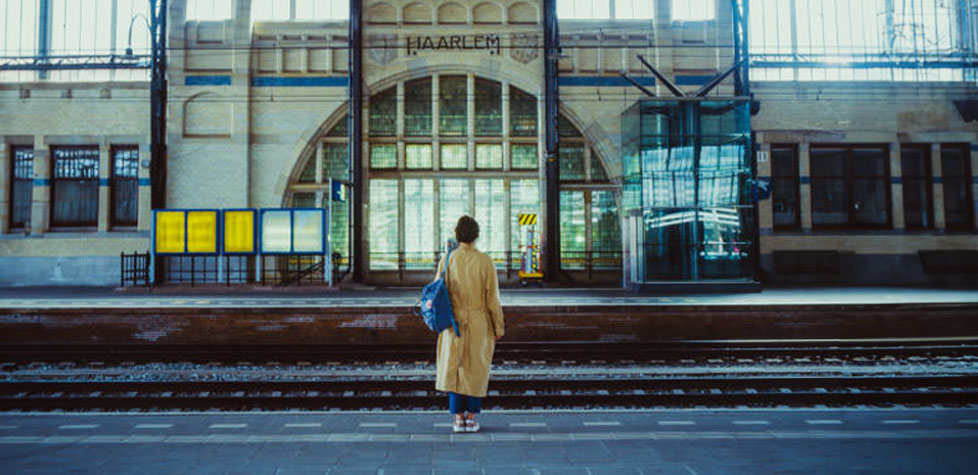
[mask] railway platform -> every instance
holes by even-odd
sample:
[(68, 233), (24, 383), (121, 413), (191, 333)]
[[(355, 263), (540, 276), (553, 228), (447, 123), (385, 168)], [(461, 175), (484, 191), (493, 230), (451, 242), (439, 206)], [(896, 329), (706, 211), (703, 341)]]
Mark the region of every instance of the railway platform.
[(448, 415), (442, 412), (413, 412), (111, 413), (7, 413), (0, 415), (0, 457), (4, 473), (89, 473), (340, 474), (559, 474), (868, 473), (972, 473), (978, 460), (978, 409), (875, 409), (855, 408), (850, 410), (826, 409), (587, 411), (487, 411), (482, 416), (482, 431), (452, 435)]
[[(614, 289), (504, 289), (501, 295), (507, 326), (505, 342), (615, 342), (632, 343), (673, 341), (795, 339), (956, 338), (978, 336), (978, 289), (902, 288), (800, 288), (796, 289), (767, 289), (757, 294), (724, 294), (669, 296), (650, 296)], [(110, 288), (0, 288), (0, 345), (100, 345), (227, 345), (416, 344), (432, 342), (433, 337), (411, 311), (419, 289), (327, 291), (311, 289), (285, 292), (223, 293), (220, 288), (198, 289), (162, 289), (145, 293), (117, 292)]]

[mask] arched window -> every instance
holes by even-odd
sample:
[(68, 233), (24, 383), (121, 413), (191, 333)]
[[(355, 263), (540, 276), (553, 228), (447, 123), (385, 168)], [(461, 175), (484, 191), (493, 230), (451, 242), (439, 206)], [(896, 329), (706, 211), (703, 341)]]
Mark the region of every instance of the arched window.
[[(365, 149), (367, 210), (365, 227), (370, 275), (389, 275), (384, 282), (394, 282), (413, 271), (427, 280), (462, 214), (474, 216), (481, 226), (477, 247), (491, 256), (499, 269), (515, 272), (519, 265), (519, 214), (538, 214), (537, 237), (543, 230), (540, 170), (543, 148), (539, 143), (539, 105), (536, 96), (509, 84), (466, 74), (452, 74), (413, 79), (372, 94), (368, 101), (368, 142)], [(592, 144), (571, 121), (561, 115), (561, 199), (562, 245), (568, 248), (561, 258), (565, 268), (571, 271), (620, 269), (617, 192)], [(343, 119), (321, 141), (321, 163), (301, 163), (289, 187), (295, 205), (316, 205), (314, 190), (323, 190), (329, 163), (347, 173), (346, 137), (339, 134)], [(323, 167), (322, 180), (316, 177), (317, 167)]]

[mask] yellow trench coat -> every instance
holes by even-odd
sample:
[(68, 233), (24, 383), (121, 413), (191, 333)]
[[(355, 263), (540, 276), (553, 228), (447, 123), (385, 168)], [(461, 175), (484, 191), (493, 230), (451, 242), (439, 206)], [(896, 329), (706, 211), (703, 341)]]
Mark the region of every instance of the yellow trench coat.
[[(496, 337), (504, 335), (504, 322), (499, 298), (497, 274), (490, 256), (477, 250), (472, 244), (462, 243), (451, 255), (446, 280), (456, 322), (459, 326), (460, 337), (456, 337), (453, 329), (447, 329), (439, 334), (437, 346), (437, 365), (436, 390), (478, 397), (486, 396)], [(439, 276), (444, 265), (444, 257), (437, 268)]]

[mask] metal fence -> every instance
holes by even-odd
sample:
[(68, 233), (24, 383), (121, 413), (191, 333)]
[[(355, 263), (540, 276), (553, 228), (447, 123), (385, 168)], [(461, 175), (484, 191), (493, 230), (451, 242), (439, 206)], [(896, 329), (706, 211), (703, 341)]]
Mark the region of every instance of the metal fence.
[(148, 286), (150, 283), (149, 275), (150, 261), (150, 252), (140, 253), (135, 252), (129, 256), (124, 253), (120, 253), (120, 283), (123, 288), (128, 285), (133, 286)]

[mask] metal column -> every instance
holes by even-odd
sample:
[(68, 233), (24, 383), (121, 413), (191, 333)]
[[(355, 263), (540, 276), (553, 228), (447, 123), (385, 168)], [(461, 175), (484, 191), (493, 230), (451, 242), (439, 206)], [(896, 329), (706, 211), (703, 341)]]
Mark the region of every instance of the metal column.
[(363, 135), (363, 97), (362, 82), (363, 72), (362, 55), (362, 0), (350, 0), (349, 45), (349, 115), (348, 139), (353, 188), (352, 204), (353, 212), (353, 234), (351, 238), (351, 247), (354, 282), (363, 282), (366, 263), (363, 244), (365, 231), (363, 210), (365, 193), (362, 161), (363, 157), (362, 139)]
[(167, 56), (166, 51), (167, 21), (167, 0), (150, 0), (151, 30), (151, 89), (150, 93), (151, 113), (150, 120), (151, 124), (150, 151), (151, 209), (166, 208), (166, 182), (167, 166), (166, 133), (167, 81), (166, 76)]
[(544, 258), (544, 278), (551, 283), (559, 279), (560, 269), (559, 186), (558, 145), (558, 78), (559, 34), (556, 12), (556, 0), (544, 0), (544, 22), (545, 72), (545, 109), (546, 155), (545, 173), (546, 185), (545, 201), (547, 206), (545, 230), (546, 242)]

